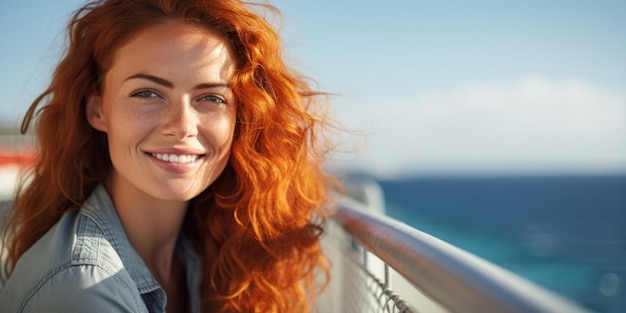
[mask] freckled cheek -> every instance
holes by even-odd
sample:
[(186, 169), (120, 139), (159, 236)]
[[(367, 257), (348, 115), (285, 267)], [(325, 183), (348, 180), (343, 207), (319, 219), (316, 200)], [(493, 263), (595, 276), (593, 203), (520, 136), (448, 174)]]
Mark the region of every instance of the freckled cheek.
[(108, 112), (107, 113), (109, 124), (113, 124), (112, 127), (125, 128), (131, 130), (137, 130), (155, 123), (155, 122), (158, 117), (158, 111), (152, 106), (141, 105), (141, 103), (137, 103), (125, 96), (118, 95), (105, 96), (104, 101)]
[(137, 146), (145, 139), (154, 128), (159, 118), (153, 114), (152, 114), (138, 110), (123, 110), (119, 110), (111, 111), (109, 117), (109, 129), (108, 133), (109, 141), (118, 145), (118, 149), (128, 150), (129, 152), (134, 151)]
[(221, 116), (210, 118), (203, 121), (201, 125), (202, 128), (201, 131), (210, 144), (216, 148), (225, 149), (229, 149), (232, 142), (234, 130), (235, 120), (229, 116), (221, 115)]

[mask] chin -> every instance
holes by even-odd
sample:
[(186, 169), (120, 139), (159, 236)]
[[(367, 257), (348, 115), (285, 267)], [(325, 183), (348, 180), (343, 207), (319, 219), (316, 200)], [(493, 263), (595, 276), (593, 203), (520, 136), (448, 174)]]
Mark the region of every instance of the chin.
[(161, 186), (161, 188), (156, 188), (156, 192), (153, 193), (153, 197), (166, 201), (179, 202), (184, 202), (189, 201), (203, 192), (206, 188), (191, 187), (177, 186), (169, 186), (165, 187), (165, 188)]

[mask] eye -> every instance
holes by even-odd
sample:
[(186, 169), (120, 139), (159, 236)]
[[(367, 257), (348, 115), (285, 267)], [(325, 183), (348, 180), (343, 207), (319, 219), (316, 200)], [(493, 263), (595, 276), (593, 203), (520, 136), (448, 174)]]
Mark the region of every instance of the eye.
[(226, 103), (226, 99), (223, 97), (218, 95), (212, 94), (208, 95), (206, 95), (200, 98), (199, 101), (203, 101), (221, 104), (225, 104)]
[(146, 89), (141, 89), (131, 94), (131, 97), (144, 98), (160, 98), (160, 95), (156, 92), (154, 90)]

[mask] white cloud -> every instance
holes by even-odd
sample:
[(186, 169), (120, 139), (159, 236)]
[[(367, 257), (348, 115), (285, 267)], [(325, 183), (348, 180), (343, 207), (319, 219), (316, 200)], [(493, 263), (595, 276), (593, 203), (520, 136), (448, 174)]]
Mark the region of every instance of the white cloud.
[(467, 83), (447, 91), (420, 94), (412, 100), (401, 103), (368, 106), (372, 108), (371, 115), (365, 112), (361, 115), (352, 113), (346, 120), (347, 124), (373, 130), (364, 151), (355, 163), (376, 173), (402, 172), (408, 168), (418, 171), (449, 172), (461, 171), (466, 172), (504, 171), (508, 172), (539, 171), (575, 171), (582, 172), (626, 170), (626, 92), (604, 89), (591, 83), (579, 80), (551, 80), (536, 76), (528, 76), (513, 82), (491, 82)]

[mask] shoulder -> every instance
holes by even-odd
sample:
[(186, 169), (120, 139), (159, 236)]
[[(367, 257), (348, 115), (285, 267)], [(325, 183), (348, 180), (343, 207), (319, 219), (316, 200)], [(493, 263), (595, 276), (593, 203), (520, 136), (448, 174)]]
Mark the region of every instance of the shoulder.
[(7, 312), (37, 312), (41, 311), (56, 312), (92, 311), (95, 307), (99, 312), (104, 308), (111, 308), (111, 312), (142, 312), (143, 303), (133, 281), (123, 265), (117, 252), (103, 234), (101, 228), (90, 218), (79, 212), (69, 212), (18, 260), (13, 272), (0, 292), (0, 303), (3, 303), (0, 313)]
[(93, 265), (75, 265), (58, 270), (32, 288), (25, 294), (14, 294), (13, 289), (4, 288), (0, 294), (0, 302), (4, 303), (0, 312), (85, 312), (89, 311), (108, 312), (142, 312), (146, 311), (140, 296), (136, 290), (121, 273), (112, 273), (101, 267)]

